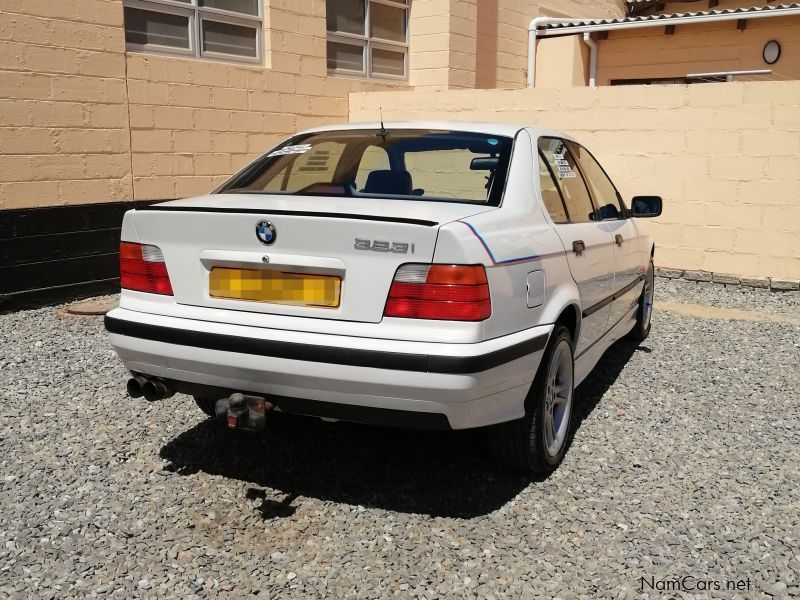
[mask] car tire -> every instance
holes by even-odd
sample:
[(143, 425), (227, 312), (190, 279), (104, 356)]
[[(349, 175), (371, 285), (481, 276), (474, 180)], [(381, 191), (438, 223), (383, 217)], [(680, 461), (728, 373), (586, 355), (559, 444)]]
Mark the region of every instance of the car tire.
[(211, 417), (215, 417), (215, 407), (217, 398), (210, 398), (198, 396), (193, 396), (193, 398), (198, 407), (207, 415)]
[(648, 270), (645, 276), (645, 282), (643, 290), (640, 296), (636, 316), (636, 322), (633, 328), (629, 334), (629, 339), (638, 342), (644, 341), (650, 333), (653, 308), (654, 290), (654, 265), (651, 258), (649, 265)]
[(546, 475), (555, 470), (562, 461), (570, 440), (574, 399), (574, 353), (572, 337), (568, 329), (557, 323), (551, 335), (536, 376), (526, 399), (526, 415), (521, 419), (496, 425), (489, 429), (489, 443), (491, 452), (496, 461), (506, 470), (527, 475)]

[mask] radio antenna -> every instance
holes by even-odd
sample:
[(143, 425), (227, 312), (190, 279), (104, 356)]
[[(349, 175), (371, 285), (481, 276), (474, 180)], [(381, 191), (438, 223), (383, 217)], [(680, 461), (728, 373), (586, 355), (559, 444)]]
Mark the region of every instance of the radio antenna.
[(383, 142), (385, 143), (387, 137), (389, 132), (386, 129), (384, 125), (382, 114), (382, 107), (379, 107), (380, 122), (381, 128), (378, 134), (377, 135), (382, 138)]

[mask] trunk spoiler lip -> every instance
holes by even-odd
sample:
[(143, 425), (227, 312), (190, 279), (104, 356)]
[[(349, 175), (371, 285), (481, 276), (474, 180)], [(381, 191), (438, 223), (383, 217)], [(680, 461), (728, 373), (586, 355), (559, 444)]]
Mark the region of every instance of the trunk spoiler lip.
[(151, 205), (137, 210), (136, 212), (155, 211), (178, 212), (228, 213), (243, 214), (252, 214), (265, 216), (274, 215), (304, 216), (309, 217), (375, 221), (400, 223), (430, 227), (439, 226), (440, 222), (402, 217), (395, 217), (349, 213), (322, 212), (312, 211), (272, 210), (268, 209), (264, 210), (245, 208), (199, 207), (185, 206)]

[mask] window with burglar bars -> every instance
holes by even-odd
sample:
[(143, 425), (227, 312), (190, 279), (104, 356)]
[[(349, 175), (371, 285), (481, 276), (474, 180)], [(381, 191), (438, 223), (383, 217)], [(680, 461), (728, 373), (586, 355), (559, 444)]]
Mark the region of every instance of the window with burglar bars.
[(327, 67), (330, 74), (382, 79), (408, 79), (408, 0), (327, 0)]
[(200, 57), (234, 61), (257, 62), (261, 59), (262, 0), (123, 0), (126, 49), (166, 54)]

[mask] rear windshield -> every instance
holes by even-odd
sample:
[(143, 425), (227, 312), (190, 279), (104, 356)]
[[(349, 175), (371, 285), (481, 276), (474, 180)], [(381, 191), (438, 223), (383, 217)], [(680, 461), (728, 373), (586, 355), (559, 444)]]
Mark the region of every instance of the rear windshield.
[(500, 205), (512, 147), (512, 138), (475, 133), (431, 130), (389, 129), (351, 130), (322, 132), (296, 136), (266, 154), (220, 188), (217, 193), (251, 193), (314, 196), (379, 198), (456, 202)]

